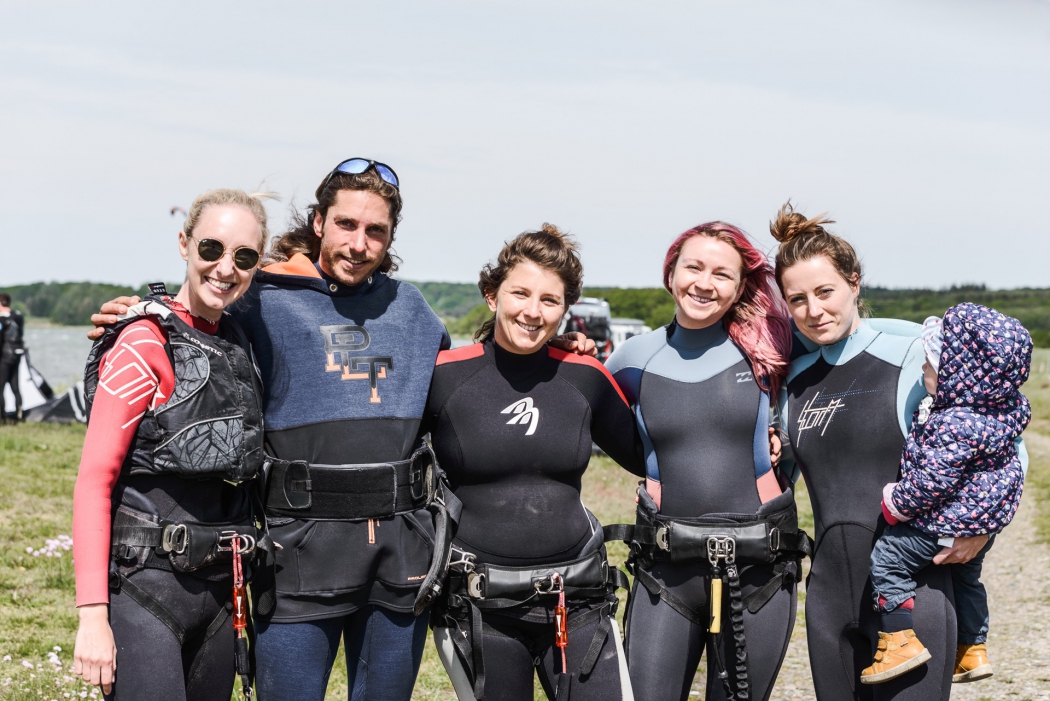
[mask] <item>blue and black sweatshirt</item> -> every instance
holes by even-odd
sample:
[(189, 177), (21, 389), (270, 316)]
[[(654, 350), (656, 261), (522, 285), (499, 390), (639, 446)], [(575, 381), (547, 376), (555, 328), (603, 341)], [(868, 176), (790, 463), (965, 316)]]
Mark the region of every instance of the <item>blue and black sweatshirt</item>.
[[(299, 253), (287, 261), (259, 270), (248, 293), (231, 310), (251, 340), (265, 388), (264, 405), (267, 450), (276, 458), (334, 465), (395, 461), (409, 458), (418, 441), (421, 421), (438, 352), (451, 346), (443, 325), (414, 286), (378, 273), (362, 284), (351, 288), (323, 274), (307, 257)], [(404, 516), (357, 522), (271, 519), (271, 533), (283, 549), (278, 552), (276, 623), (336, 617), (373, 603), (395, 611), (411, 611), (416, 591), (429, 566), (433, 525), (426, 511)]]

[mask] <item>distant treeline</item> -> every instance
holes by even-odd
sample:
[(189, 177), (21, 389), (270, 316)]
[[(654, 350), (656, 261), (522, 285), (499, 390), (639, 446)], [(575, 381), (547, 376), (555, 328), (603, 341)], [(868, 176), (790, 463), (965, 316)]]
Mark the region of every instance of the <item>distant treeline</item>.
[[(867, 287), (861, 293), (871, 306), (875, 316), (921, 322), (928, 315), (941, 315), (949, 307), (965, 300), (993, 307), (1020, 320), (1031, 332), (1036, 345), (1050, 348), (1050, 289), (989, 290), (984, 285), (967, 285), (938, 290)], [(80, 325), (89, 323), (90, 316), (102, 303), (118, 295), (145, 294), (145, 285), (137, 289), (127, 286), (85, 282), (75, 283), (57, 283), (51, 282), (0, 288), (12, 296), (15, 306), (31, 316), (50, 319), (55, 324)], [(417, 282), (417, 286), (454, 335), (469, 336), (491, 313), (484, 304), (476, 285), (463, 283)], [(669, 294), (661, 288), (586, 288), (583, 294), (609, 300), (613, 316), (640, 319), (652, 328), (663, 326), (673, 318), (674, 304)], [(174, 292), (181, 282), (167, 285)]]

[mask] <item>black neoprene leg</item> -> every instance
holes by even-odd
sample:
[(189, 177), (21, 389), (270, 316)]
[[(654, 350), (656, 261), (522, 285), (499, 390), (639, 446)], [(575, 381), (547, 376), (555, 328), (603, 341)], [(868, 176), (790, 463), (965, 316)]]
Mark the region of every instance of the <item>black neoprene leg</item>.
[[(635, 696), (639, 701), (665, 701), (669, 699), (687, 699), (705, 644), (708, 650), (706, 698), (713, 701), (725, 699), (725, 690), (717, 675), (717, 666), (711, 656), (713, 642), (705, 629), (692, 623), (636, 582), (628, 615), (628, 659)], [(753, 700), (760, 701), (769, 698), (789, 643), (794, 624), (796, 602), (794, 585), (791, 581), (788, 586), (779, 590), (756, 614), (744, 611), (744, 624)], [(692, 577), (674, 586), (674, 592), (685, 600), (695, 611), (707, 611), (708, 603), (706, 588), (698, 577)], [(722, 622), (725, 634), (719, 637), (722, 657), (733, 681), (735, 652), (730, 630), (728, 589), (724, 586)], [(741, 575), (742, 595), (747, 595), (767, 582), (773, 573), (768, 568), (753, 567)], [(661, 567), (665, 585), (675, 580), (667, 567)]]
[(213, 583), (156, 569), (145, 569), (130, 576), (132, 582), (161, 602), (188, 632), (183, 646), (167, 625), (132, 599), (125, 591), (111, 592), (110, 619), (117, 649), (117, 672), (112, 699), (119, 701), (157, 700), (192, 701), (229, 701), (234, 681), (234, 645), (231, 625), (228, 621), (211, 636), (206, 638), (207, 627), (223, 609), (229, 588), (229, 583)]
[(698, 665), (701, 659), (706, 632), (650, 593), (636, 580), (631, 596), (630, 605), (626, 615), (627, 638), (625, 642), (632, 685), (636, 701), (683, 701), (687, 698)]
[(947, 701), (950, 696), (956, 629), (949, 568), (930, 567), (918, 574), (914, 616), (916, 634), (931, 653), (931, 659), (925, 666), (884, 684), (866, 686), (859, 683), (860, 672), (872, 663), (878, 639), (878, 617), (874, 609), (868, 573), (875, 534), (859, 524), (838, 524), (827, 529), (815, 554), (807, 587), (806, 614), (809, 654), (818, 701), (886, 701)]
[[(603, 643), (599, 656), (590, 674), (583, 676), (578, 671), (601, 623), (601, 617), (596, 617), (589, 622), (569, 632), (569, 643), (566, 649), (567, 667), (572, 676), (570, 697), (571, 701), (619, 701), (624, 698), (624, 690), (626, 667), (615, 621), (609, 621), (609, 632)], [(541, 662), (538, 671), (540, 682), (550, 699), (556, 698), (555, 693), (562, 667), (560, 649), (553, 645), (553, 623), (548, 628), (550, 633), (542, 638), (545, 644), (540, 654)]]

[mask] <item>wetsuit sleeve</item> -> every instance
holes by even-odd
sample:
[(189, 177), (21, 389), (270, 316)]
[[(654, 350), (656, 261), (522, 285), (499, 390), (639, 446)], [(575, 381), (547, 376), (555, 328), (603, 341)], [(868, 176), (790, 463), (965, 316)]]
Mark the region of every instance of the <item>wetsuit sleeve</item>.
[(634, 414), (626, 398), (609, 372), (602, 367), (601, 374), (591, 399), (592, 419), (591, 434), (595, 443), (615, 461), (633, 474), (644, 478), (645, 470), (642, 443), (638, 432)]
[(638, 402), (640, 380), (642, 373), (642, 364), (632, 361), (632, 339), (628, 339), (627, 343), (614, 351), (612, 355), (605, 361), (605, 367), (612, 377), (630, 405), (634, 405)]
[(149, 319), (129, 325), (121, 334), (113, 347), (102, 359), (99, 374), (99, 384), (95, 395), (74, 493), (73, 544), (77, 606), (108, 602), (108, 578), (111, 526), (112, 495), (126, 455), (143, 415), (165, 401), (174, 388), (174, 373), (165, 349), (165, 338), (159, 327)]
[(909, 519), (938, 510), (943, 504), (952, 501), (966, 472), (966, 467), (977, 457), (979, 440), (971, 422), (951, 411), (936, 412), (928, 419), (918, 451), (921, 463), (902, 470), (902, 475), (892, 494), (892, 505), (900, 514)]
[(903, 434), (908, 435), (914, 417), (920, 403), (928, 394), (924, 385), (922, 365), (925, 359), (921, 339), (916, 339), (910, 346), (902, 364), (899, 378), (897, 398), (898, 420)]
[(772, 418), (772, 425), (777, 431), (782, 443), (781, 458), (778, 465), (778, 471), (790, 479), (792, 483), (796, 483), (800, 475), (800, 470), (794, 457), (788, 423), (788, 393), (786, 387), (782, 387), (779, 392), (778, 400)]
[(1017, 452), (1017, 456), (1021, 466), (1023, 475), (1026, 479), (1029, 465), (1029, 457), (1025, 443), (1020, 435), (1015, 440), (1015, 447)]

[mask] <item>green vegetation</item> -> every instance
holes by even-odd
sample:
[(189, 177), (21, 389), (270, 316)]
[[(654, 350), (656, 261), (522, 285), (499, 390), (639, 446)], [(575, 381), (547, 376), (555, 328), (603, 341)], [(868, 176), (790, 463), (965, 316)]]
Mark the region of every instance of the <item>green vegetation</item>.
[[(982, 285), (969, 285), (940, 290), (912, 289), (865, 288), (862, 294), (872, 307), (874, 316), (921, 322), (927, 316), (940, 314), (958, 302), (969, 301), (993, 307), (1020, 320), (1030, 331), (1037, 347), (1050, 347), (1050, 288), (1039, 289), (989, 290)], [(102, 303), (120, 295), (145, 294), (145, 285), (139, 288), (91, 282), (64, 283), (50, 282), (0, 288), (0, 292), (11, 293), (15, 306), (32, 317), (45, 318), (56, 324), (83, 326)], [(475, 284), (459, 283), (415, 282), (427, 301), (446, 324), (452, 335), (469, 337), (490, 314)], [(603, 298), (609, 301), (613, 317), (639, 318), (653, 329), (663, 326), (673, 318), (674, 302), (663, 288), (622, 288), (596, 287), (584, 289), (584, 295)], [(182, 283), (168, 284), (169, 290), (177, 290)]]
[(476, 284), (432, 282), (412, 282), (422, 293), (427, 301), (440, 318), (447, 320), (457, 320), (465, 317), (482, 303), (482, 297)]
[(874, 317), (897, 318), (921, 323), (928, 316), (934, 315), (941, 316), (949, 307), (962, 302), (972, 302), (994, 308), (1021, 321), (1031, 333), (1035, 345), (1039, 347), (1050, 347), (1050, 289), (1025, 288), (1010, 290), (989, 290), (983, 285), (966, 285), (939, 290), (917, 289), (891, 289), (875, 287), (865, 288), (862, 295), (871, 305)]
[[(133, 287), (92, 282), (48, 283), (41, 282), (25, 285), (0, 288), (0, 292), (5, 292), (11, 295), (14, 306), (30, 316), (48, 319), (53, 323), (61, 325), (86, 325), (90, 323), (90, 316), (97, 311), (103, 303), (118, 296), (143, 295), (148, 294), (145, 285), (137, 289)], [(181, 282), (167, 284), (168, 289), (174, 291), (179, 289)]]

